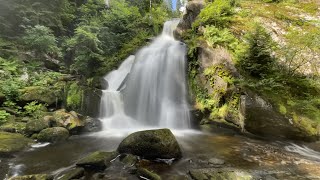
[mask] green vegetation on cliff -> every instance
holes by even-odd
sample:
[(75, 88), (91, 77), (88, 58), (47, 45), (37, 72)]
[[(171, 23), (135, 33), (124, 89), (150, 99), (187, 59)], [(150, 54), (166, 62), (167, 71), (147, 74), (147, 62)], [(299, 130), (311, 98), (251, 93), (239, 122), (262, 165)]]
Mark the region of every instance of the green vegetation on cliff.
[(221, 118), (238, 126), (243, 125), (243, 120), (240, 114), (240, 95), (249, 90), (254, 92), (266, 99), (277, 111), (297, 125), (306, 129), (314, 134), (318, 133), (317, 127), (320, 122), (319, 95), (320, 90), (319, 67), (316, 60), (320, 53), (320, 35), (318, 13), (314, 10), (320, 7), (316, 1), (303, 2), (299, 1), (262, 1), (256, 0), (224, 1), (216, 0), (207, 3), (193, 24), (191, 29), (181, 35), (190, 47), (188, 55), (190, 59), (189, 66), (189, 82), (195, 101), (195, 107), (210, 114), (209, 119), (216, 121)]

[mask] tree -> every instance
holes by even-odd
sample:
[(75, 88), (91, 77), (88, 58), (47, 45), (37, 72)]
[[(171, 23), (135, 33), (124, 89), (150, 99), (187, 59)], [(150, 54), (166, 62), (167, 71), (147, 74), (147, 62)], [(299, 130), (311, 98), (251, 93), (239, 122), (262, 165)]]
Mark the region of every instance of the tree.
[(35, 52), (37, 58), (40, 58), (45, 55), (49, 55), (57, 57), (60, 56), (60, 50), (57, 45), (57, 41), (51, 30), (47, 27), (39, 25), (36, 25), (36, 26), (26, 29), (25, 35), (23, 37), (23, 42), (28, 50), (33, 50), (31, 51)]
[(263, 77), (264, 75), (268, 74), (272, 71), (275, 60), (273, 56), (272, 57), (273, 42), (271, 37), (261, 25), (256, 25), (254, 28), (253, 32), (251, 32), (247, 35), (246, 39), (247, 47), (245, 52), (241, 55), (240, 59), (239, 64), (242, 70), (247, 74), (254, 77), (259, 78)]

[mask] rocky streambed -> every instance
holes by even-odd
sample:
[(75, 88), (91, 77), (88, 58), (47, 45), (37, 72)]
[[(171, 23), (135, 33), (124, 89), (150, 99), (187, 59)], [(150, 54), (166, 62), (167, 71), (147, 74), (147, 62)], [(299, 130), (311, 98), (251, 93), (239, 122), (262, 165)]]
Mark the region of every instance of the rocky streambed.
[[(0, 173), (2, 177), (19, 176), (12, 179), (120, 179), (234, 179), (320, 179), (320, 142), (295, 145), (290, 142), (277, 141), (277, 142), (246, 137), (226, 129), (216, 128), (203, 131), (173, 131), (174, 137), (169, 130), (146, 131), (131, 134), (126, 139), (125, 137), (132, 132), (104, 131), (89, 135), (73, 136), (66, 141), (50, 144), (35, 145), (31, 148), (16, 154), (10, 158), (2, 158)], [(36, 176), (24, 176), (22, 175), (43, 174)]]

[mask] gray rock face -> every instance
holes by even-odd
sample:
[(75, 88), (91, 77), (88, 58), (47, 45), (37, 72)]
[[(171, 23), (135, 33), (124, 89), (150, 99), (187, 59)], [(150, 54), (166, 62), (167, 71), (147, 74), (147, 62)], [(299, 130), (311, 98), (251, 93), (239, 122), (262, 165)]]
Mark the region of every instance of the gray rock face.
[(52, 128), (48, 128), (43, 130), (38, 134), (37, 139), (41, 142), (57, 142), (65, 140), (69, 137), (69, 133), (68, 130), (62, 127), (54, 127)]
[(174, 32), (174, 35), (176, 39), (181, 39), (181, 35), (182, 35), (184, 31), (191, 28), (192, 23), (193, 23), (203, 7), (204, 7), (204, 3), (205, 4), (203, 0), (195, 0), (188, 2), (188, 3), (186, 7), (186, 11), (182, 19)]
[(270, 137), (286, 138), (293, 139), (313, 141), (317, 140), (318, 136), (311, 131), (299, 125), (294, 123), (291, 119), (286, 117), (273, 108), (271, 104), (259, 96), (251, 92), (247, 92), (247, 94), (241, 96), (240, 111), (243, 117), (244, 121), (244, 128), (251, 133), (263, 136)]
[(182, 157), (182, 154), (178, 143), (171, 131), (168, 129), (160, 129), (156, 130), (149, 130), (136, 132), (131, 134), (122, 141), (117, 149), (121, 153), (127, 153), (137, 155), (147, 159), (154, 159), (158, 158), (165, 159), (169, 159), (173, 158), (178, 159)]
[(102, 128), (102, 124), (100, 120), (95, 118), (87, 117), (86, 117), (84, 121), (84, 127), (82, 128), (82, 132), (96, 132), (101, 130)]

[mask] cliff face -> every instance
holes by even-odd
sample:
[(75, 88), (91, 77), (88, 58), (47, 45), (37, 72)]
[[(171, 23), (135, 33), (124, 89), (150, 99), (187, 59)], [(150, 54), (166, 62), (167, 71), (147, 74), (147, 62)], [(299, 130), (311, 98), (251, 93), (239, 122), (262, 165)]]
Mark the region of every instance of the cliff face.
[[(302, 115), (298, 115), (294, 112), (291, 114), (284, 114), (273, 101), (269, 101), (269, 97), (249, 87), (243, 86), (240, 82), (246, 81), (247, 76), (242, 76), (242, 72), (237, 65), (237, 61), (234, 52), (224, 45), (213, 46), (204, 34), (207, 27), (200, 26), (196, 27), (193, 25), (202, 9), (206, 7), (204, 1), (190, 1), (187, 6), (186, 11), (174, 34), (177, 39), (180, 39), (188, 44), (189, 48), (188, 59), (189, 57), (189, 78), (190, 92), (193, 102), (193, 106), (198, 117), (201, 117), (199, 124), (211, 124), (236, 128), (243, 131), (266, 137), (296, 139), (310, 141), (314, 141), (319, 139), (320, 127), (319, 123), (311, 120)], [(231, 23), (230, 29), (240, 41), (242, 37), (249, 28), (238, 24), (243, 22), (242, 21)], [(275, 31), (271, 28), (268, 28), (268, 24), (261, 21), (266, 30), (271, 34), (273, 39), (279, 37), (271, 33)], [(239, 12), (243, 8), (247, 6), (247, 2), (245, 0), (244, 7), (237, 7), (235, 11)], [(251, 13), (256, 13), (254, 9)], [(203, 114), (199, 116), (200, 111)]]

